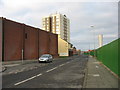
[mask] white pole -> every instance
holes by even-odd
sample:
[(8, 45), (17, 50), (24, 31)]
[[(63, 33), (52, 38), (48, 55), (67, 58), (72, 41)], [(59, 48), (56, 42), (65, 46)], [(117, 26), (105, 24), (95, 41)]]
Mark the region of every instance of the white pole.
[(95, 29), (94, 31), (94, 58), (95, 56)]
[(23, 62), (23, 53), (24, 53), (22, 48), (22, 64)]
[(90, 41), (89, 43), (89, 57), (90, 55)]
[(92, 29), (93, 27), (93, 34), (94, 46), (94, 58), (95, 56), (95, 33), (94, 26), (91, 26)]

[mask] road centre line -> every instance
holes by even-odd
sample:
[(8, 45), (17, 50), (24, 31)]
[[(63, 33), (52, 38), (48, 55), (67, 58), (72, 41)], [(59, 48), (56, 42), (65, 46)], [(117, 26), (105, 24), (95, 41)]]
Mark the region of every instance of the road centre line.
[(41, 73), (36, 76), (41, 76), (42, 74)]
[(71, 62), (67, 62), (58, 66), (60, 66), (60, 67), (66, 64), (70, 63)]
[[(55, 67), (51, 69), (46, 71), (47, 72), (53, 71), (55, 69), (59, 67)], [(71, 62), (67, 62), (58, 66), (60, 67), (68, 63), (69, 63)]]
[[(16, 86), (20, 84), (24, 83), (37, 77), (41, 76), (42, 74), (41, 73), (32, 77), (19, 82), (13, 85), (15, 85)], [(54, 70), (58, 68), (59, 67), (55, 67), (51, 69), (46, 71), (47, 72), (53, 71)], [(67, 62), (58, 66), (60, 66), (60, 67), (68, 63), (69, 63), (71, 62)]]
[(58, 65), (61, 66), (66, 65), (64, 64), (60, 64), (62, 65)]
[(55, 67), (51, 69), (46, 71), (47, 72), (49, 72), (59, 67)]
[(41, 73), (32, 77), (19, 82), (13, 85), (15, 85), (16, 86), (20, 84), (24, 83), (37, 77), (43, 75)]

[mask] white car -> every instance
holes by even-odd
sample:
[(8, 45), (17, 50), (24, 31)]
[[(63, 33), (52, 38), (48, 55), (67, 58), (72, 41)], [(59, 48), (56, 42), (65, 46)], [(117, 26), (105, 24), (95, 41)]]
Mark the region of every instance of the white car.
[(48, 54), (43, 54), (39, 59), (39, 63), (42, 62), (52, 62), (53, 58), (52, 55)]

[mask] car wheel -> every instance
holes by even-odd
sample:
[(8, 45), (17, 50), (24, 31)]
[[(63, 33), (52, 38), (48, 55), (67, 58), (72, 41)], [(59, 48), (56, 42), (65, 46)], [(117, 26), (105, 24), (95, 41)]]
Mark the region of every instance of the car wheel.
[(50, 60), (47, 60), (47, 62), (50, 62)]

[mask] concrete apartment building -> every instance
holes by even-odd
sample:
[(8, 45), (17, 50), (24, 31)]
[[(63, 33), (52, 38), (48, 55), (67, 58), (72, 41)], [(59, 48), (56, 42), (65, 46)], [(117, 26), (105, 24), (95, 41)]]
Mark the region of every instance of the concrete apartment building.
[(42, 18), (42, 29), (59, 35), (57, 36), (64, 40), (68, 42), (70, 42), (70, 20), (65, 16), (67, 15), (61, 15), (63, 14), (55, 13), (57, 14), (53, 14), (49, 16), (47, 16)]
[(42, 18), (42, 28), (43, 30), (57, 34), (58, 34), (58, 52), (59, 56), (69, 56), (69, 49), (71, 48), (70, 45), (71, 47), (70, 40), (70, 20), (65, 16), (67, 15), (63, 15), (59, 13), (55, 13), (57, 14), (52, 14), (48, 16)]

